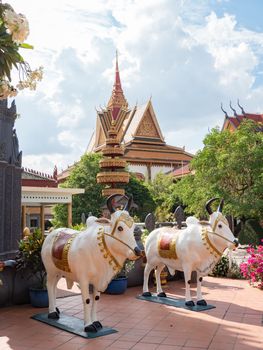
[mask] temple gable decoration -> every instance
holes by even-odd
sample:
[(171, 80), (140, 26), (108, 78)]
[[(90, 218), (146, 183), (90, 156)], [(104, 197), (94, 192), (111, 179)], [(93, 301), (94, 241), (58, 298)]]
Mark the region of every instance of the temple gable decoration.
[(158, 122), (155, 116), (151, 102), (152, 101), (149, 101), (142, 117), (133, 136), (136, 138), (136, 137), (140, 137), (153, 138), (160, 139), (163, 143), (164, 139), (160, 129)]

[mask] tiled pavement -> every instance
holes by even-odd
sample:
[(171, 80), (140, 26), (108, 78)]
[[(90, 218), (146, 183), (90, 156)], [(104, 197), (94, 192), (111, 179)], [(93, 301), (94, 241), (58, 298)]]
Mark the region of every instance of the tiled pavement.
[[(99, 318), (103, 324), (117, 329), (118, 333), (94, 339), (85, 339), (49, 326), (31, 319), (30, 315), (46, 310), (33, 308), (27, 305), (9, 307), (0, 309), (0, 350), (29, 350), (33, 349), (42, 350), (56, 349), (61, 350), (98, 350), (102, 349), (165, 350), (196, 350), (200, 349), (219, 350), (244, 350), (263, 349), (263, 327), (262, 323), (263, 307), (263, 291), (250, 287), (247, 281), (205, 277), (203, 290), (205, 299), (217, 308), (203, 312), (192, 312), (187, 310), (139, 300), (134, 297), (142, 291), (139, 287), (129, 288), (124, 295), (114, 296), (103, 294), (99, 306)], [(58, 299), (58, 305), (62, 312), (82, 318), (82, 306), (80, 294)], [(182, 298), (184, 291), (182, 281), (170, 282), (164, 290), (177, 298)]]

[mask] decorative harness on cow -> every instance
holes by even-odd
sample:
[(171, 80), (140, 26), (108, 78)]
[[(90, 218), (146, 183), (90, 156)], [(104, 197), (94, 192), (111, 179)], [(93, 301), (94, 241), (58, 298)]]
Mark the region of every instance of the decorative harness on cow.
[(104, 258), (107, 259), (109, 264), (116, 273), (118, 273), (122, 268), (122, 266), (113, 255), (110, 251), (107, 245), (105, 238), (105, 236), (107, 236), (121, 243), (127, 247), (134, 252), (134, 249), (131, 247), (126, 243), (120, 239), (114, 236), (117, 226), (120, 222), (122, 222), (128, 226), (130, 228), (132, 227), (134, 222), (132, 218), (128, 215), (124, 213), (121, 213), (121, 214), (117, 220), (116, 220), (114, 225), (110, 233), (106, 233), (104, 229), (104, 227), (100, 227), (97, 234), (97, 239), (99, 242), (98, 244), (102, 253)]
[[(229, 226), (228, 222), (224, 216), (219, 212), (218, 211), (218, 215), (212, 227), (208, 221), (199, 221), (202, 227), (201, 232), (201, 236), (203, 243), (206, 247), (206, 249), (210, 251), (210, 254), (214, 255), (216, 258), (222, 255), (222, 251), (221, 253), (214, 245), (209, 238), (208, 234), (210, 234), (215, 235), (228, 242), (232, 243), (234, 243), (225, 237), (219, 234), (215, 231), (218, 224), (221, 220), (225, 225)], [(212, 230), (209, 230), (208, 227), (212, 228)]]

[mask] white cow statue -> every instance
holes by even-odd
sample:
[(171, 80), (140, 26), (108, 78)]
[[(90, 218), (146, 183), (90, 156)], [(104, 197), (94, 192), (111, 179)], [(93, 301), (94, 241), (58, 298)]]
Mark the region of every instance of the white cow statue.
[(216, 212), (212, 212), (210, 204), (219, 198), (212, 198), (206, 204), (206, 209), (210, 217), (208, 222), (204, 221), (199, 221), (194, 217), (189, 217), (186, 221), (187, 227), (181, 230), (164, 227), (153, 230), (146, 239), (145, 250), (147, 261), (145, 268), (144, 275), (143, 296), (150, 297), (151, 295), (148, 288), (148, 283), (149, 275), (152, 269), (156, 269), (157, 295), (160, 297), (167, 297), (162, 289), (160, 279), (160, 273), (166, 265), (171, 275), (174, 275), (175, 270), (183, 271), (185, 280), (185, 306), (194, 306), (195, 304), (192, 300), (190, 291), (191, 275), (192, 271), (196, 271), (197, 275), (197, 305), (208, 305), (202, 296), (201, 287), (202, 277), (208, 274), (219, 260), (226, 247), (232, 249), (238, 246), (238, 241), (231, 232), (227, 219), (222, 215), (222, 211), (224, 200), (221, 201)]
[[(60, 228), (53, 231), (46, 238), (43, 245), (41, 254), (47, 273), (47, 285), (49, 300), (49, 312), (48, 317), (52, 319), (58, 319), (60, 313), (56, 305), (56, 287), (59, 280), (62, 276), (66, 278), (68, 288), (72, 287), (74, 281), (79, 284), (81, 291), (84, 309), (84, 330), (87, 332), (98, 332), (102, 327), (101, 323), (98, 321), (96, 313), (97, 305), (101, 292), (105, 291), (109, 283), (122, 267), (126, 259), (135, 260), (142, 254), (136, 243), (134, 236), (134, 222), (128, 213), (131, 203), (131, 197), (127, 202), (124, 210), (115, 210), (112, 202), (117, 195), (112, 195), (107, 200), (107, 206), (111, 214), (111, 220), (103, 218), (90, 217), (87, 221), (87, 228), (83, 231), (77, 231), (67, 228)], [(93, 285), (93, 293), (89, 293), (89, 285)]]

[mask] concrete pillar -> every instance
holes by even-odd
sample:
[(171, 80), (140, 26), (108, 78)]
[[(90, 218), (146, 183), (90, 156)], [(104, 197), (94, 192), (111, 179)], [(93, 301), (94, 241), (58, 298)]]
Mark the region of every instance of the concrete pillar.
[(72, 226), (72, 203), (68, 203), (67, 207), (68, 211), (68, 227)]
[(45, 227), (45, 206), (43, 205), (41, 205), (40, 210), (40, 227), (42, 234), (43, 235), (44, 235)]
[(24, 229), (27, 225), (26, 218), (26, 207), (24, 204), (22, 207), (22, 233)]

